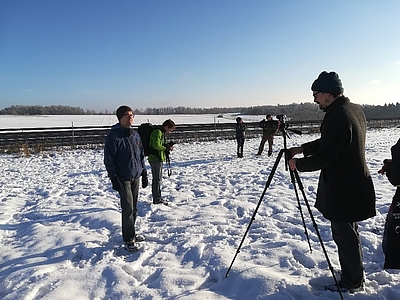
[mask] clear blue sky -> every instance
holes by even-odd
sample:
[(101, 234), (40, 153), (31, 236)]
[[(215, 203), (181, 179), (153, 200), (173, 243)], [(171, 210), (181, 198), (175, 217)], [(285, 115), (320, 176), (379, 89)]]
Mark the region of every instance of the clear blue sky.
[(0, 0), (0, 109), (13, 105), (70, 105), (88, 109), (113, 111), (121, 104), (127, 104), (134, 108), (177, 106), (200, 107), (221, 107), (271, 105), (306, 102), (312, 102), (310, 85), (322, 70), (337, 71), (341, 78), (347, 95), (353, 102), (364, 104), (400, 103), (400, 1), (348, 0), (344, 1), (226, 0), (43, 0)]

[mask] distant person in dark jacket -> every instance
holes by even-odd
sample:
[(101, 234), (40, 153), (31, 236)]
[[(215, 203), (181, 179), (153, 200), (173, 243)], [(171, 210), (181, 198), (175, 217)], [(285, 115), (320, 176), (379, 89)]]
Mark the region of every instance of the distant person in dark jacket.
[(396, 191), (389, 209), (386, 220), (382, 244), (383, 251), (385, 255), (384, 269), (400, 269), (400, 139), (391, 149), (392, 159), (385, 159), (384, 164), (379, 173), (382, 174), (386, 174), (388, 179), (391, 184), (397, 187)]
[[(339, 286), (342, 292), (348, 291), (353, 292), (363, 289), (364, 273), (361, 242), (359, 236), (357, 222), (375, 216), (375, 193), (371, 177), (365, 159), (366, 119), (362, 108), (358, 105), (352, 104), (348, 98), (343, 95), (343, 87), (338, 75), (334, 72), (327, 73), (323, 71), (310, 87), (313, 93), (314, 100), (325, 113), (323, 121), (320, 128), (321, 134), (320, 138), (289, 150), (292, 156), (303, 153), (305, 158), (292, 158), (289, 162), (290, 169), (305, 172), (321, 170), (315, 206), (331, 223), (332, 235), (334, 240), (337, 245), (342, 274)], [(326, 286), (326, 290), (339, 291), (335, 284)]]
[(243, 156), (243, 150), (245, 139), (245, 134), (246, 126), (245, 126), (241, 117), (237, 117), (235, 126), (237, 145), (237, 156), (238, 158), (242, 158)]
[(255, 155), (261, 155), (263, 151), (265, 143), (268, 141), (268, 156), (272, 156), (272, 149), (274, 136), (276, 133), (278, 129), (279, 125), (279, 121), (275, 121), (273, 120), (271, 115), (267, 114), (265, 119), (261, 121), (260, 120), (259, 126), (262, 128), (263, 132), (262, 139), (259, 146), (258, 153)]
[(147, 172), (145, 166), (144, 152), (139, 134), (131, 128), (134, 116), (131, 108), (127, 106), (120, 106), (116, 112), (119, 123), (112, 126), (110, 131), (106, 138), (104, 150), (104, 163), (109, 177), (112, 183), (112, 188), (118, 192), (120, 196), (120, 202), (122, 210), (122, 234), (126, 249), (129, 251), (136, 251), (138, 248), (135, 242), (140, 242), (146, 239), (142, 236), (135, 233), (135, 225), (137, 214), (137, 206), (139, 191), (139, 181), (142, 176), (142, 187), (145, 188), (148, 184)]

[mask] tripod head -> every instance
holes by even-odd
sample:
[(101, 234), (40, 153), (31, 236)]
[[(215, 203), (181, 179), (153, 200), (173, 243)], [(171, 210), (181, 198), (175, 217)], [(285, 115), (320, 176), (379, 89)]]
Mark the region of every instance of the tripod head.
[(279, 125), (278, 130), (282, 131), (282, 135), (284, 140), (284, 149), (283, 147), (284, 153), (285, 165), (285, 169), (288, 170), (288, 161), (289, 161), (291, 157), (288, 149), (287, 148), (287, 142), (286, 137), (290, 138), (290, 137), (287, 132), (288, 131), (299, 135), (303, 135), (302, 134), (301, 130), (289, 129), (290, 124), (287, 121), (286, 115), (280, 114), (282, 115), (277, 115), (276, 117), (279, 121)]
[(288, 130), (295, 134), (302, 135), (302, 133), (300, 130), (290, 129), (289, 128), (290, 124), (287, 122), (287, 118), (286, 115), (280, 114), (282, 115), (278, 115), (275, 117), (279, 120), (280, 124), (279, 129), (286, 135), (290, 138), (290, 136), (288, 136), (286, 130)]

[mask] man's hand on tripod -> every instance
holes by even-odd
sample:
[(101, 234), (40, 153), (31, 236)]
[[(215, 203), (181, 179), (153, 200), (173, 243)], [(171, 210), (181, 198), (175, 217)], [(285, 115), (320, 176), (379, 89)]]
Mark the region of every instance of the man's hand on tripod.
[(292, 157), (296, 156), (295, 155), (303, 153), (303, 149), (300, 145), (300, 147), (293, 147), (289, 149), (289, 152), (291, 156)]
[[(291, 157), (294, 157), (295, 155), (303, 153), (303, 148), (301, 147), (292, 147), (294, 148), (290, 148), (289, 151)], [(291, 159), (290, 159), (288, 163), (290, 168), (292, 171), (296, 170), (296, 163), (297, 159), (293, 158)]]
[(297, 159), (293, 158), (294, 159), (290, 159), (288, 163), (290, 168), (292, 171), (296, 170), (296, 163)]

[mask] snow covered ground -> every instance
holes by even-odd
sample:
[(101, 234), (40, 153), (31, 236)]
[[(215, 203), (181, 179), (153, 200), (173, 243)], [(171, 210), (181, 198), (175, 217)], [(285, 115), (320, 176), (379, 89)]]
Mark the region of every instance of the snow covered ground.
[[(137, 230), (147, 238), (140, 252), (127, 255), (122, 250), (120, 210), (118, 194), (112, 190), (104, 168), (102, 149), (51, 152), (27, 157), (3, 154), (0, 158), (0, 298), (5, 300), (70, 299), (255, 299), (340, 299), (338, 294), (322, 290), (324, 285), (334, 282), (306, 207), (302, 206), (312, 248), (310, 252), (289, 174), (281, 162), (228, 276), (224, 278), (253, 214), (279, 150), (283, 147), (283, 137), (275, 137), (275, 149), (272, 157), (255, 156), (260, 139), (246, 140), (244, 158), (236, 158), (236, 144), (234, 140), (212, 142), (177, 144), (171, 156), (172, 177), (164, 176), (162, 194), (172, 202), (171, 206), (151, 205), (151, 188), (141, 189)], [(346, 299), (400, 299), (400, 281), (399, 270), (383, 270), (384, 257), (381, 246), (385, 217), (395, 189), (384, 176), (378, 174), (383, 158), (390, 158), (390, 147), (400, 138), (400, 128), (369, 130), (366, 155), (375, 186), (377, 199), (377, 216), (359, 223), (364, 256), (366, 283), (365, 293), (344, 294)], [(332, 240), (329, 223), (313, 208), (316, 192), (319, 172), (300, 173), (306, 194), (332, 265), (339, 268), (336, 246)], [(319, 135), (294, 136), (287, 140), (289, 148), (313, 139)]]
[[(117, 120), (116, 115), (40, 115), (26, 116), (0, 115), (0, 129), (17, 128), (50, 127), (93, 126), (104, 126), (116, 124)], [(214, 115), (216, 114), (196, 115), (135, 115), (135, 124), (150, 122), (154, 124), (161, 124), (164, 120), (169, 119), (174, 120), (176, 124), (223, 123), (234, 123), (238, 113), (230, 113), (232, 114)], [(266, 116), (248, 115), (239, 115), (243, 118), (244, 122), (250, 122), (262, 120)]]

